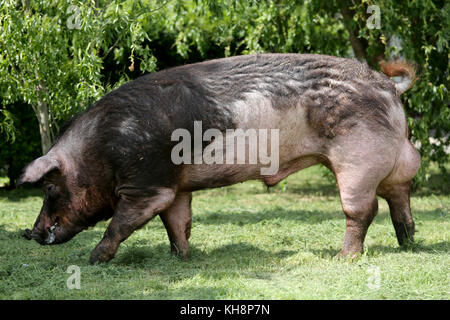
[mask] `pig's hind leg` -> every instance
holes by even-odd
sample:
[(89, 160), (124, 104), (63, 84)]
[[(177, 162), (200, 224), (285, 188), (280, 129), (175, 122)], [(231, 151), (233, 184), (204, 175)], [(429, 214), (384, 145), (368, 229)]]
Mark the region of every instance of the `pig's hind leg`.
[(391, 173), (380, 185), (377, 190), (377, 194), (384, 198), (388, 203), (390, 210), (391, 217), (399, 244), (404, 245), (413, 242), (413, 237), (415, 230), (414, 222), (411, 214), (410, 201), (410, 192), (411, 182), (420, 167), (420, 154), (409, 141), (405, 139), (399, 151), (394, 169)]
[(92, 252), (90, 258), (90, 263), (101, 262), (106, 262), (112, 259), (115, 255), (121, 242), (128, 238), (135, 230), (143, 226), (156, 215), (162, 211), (166, 210), (171, 205), (175, 198), (175, 191), (169, 188), (157, 188), (152, 196), (144, 196), (134, 190), (127, 194), (127, 192), (122, 193), (115, 209), (115, 212), (107, 229), (102, 239)]
[(414, 242), (415, 225), (411, 214), (410, 203), (410, 189), (411, 182), (392, 185), (381, 184), (376, 193), (386, 200), (389, 206), (391, 218), (393, 223), (399, 245), (402, 246)]
[(362, 251), (365, 238), (368, 228), (376, 215), (378, 210), (378, 204), (375, 191), (376, 187), (371, 183), (360, 179), (359, 175), (354, 173), (342, 173), (337, 175), (342, 207), (346, 217), (346, 227), (343, 247), (338, 256), (348, 256), (353, 258)]
[(379, 152), (370, 151), (371, 148), (367, 148), (365, 154), (360, 154), (365, 151), (360, 148), (355, 148), (354, 154), (350, 150), (341, 154), (332, 161), (332, 167), (337, 179), (340, 195), (342, 208), (346, 217), (346, 230), (342, 249), (339, 255), (353, 257), (362, 251), (364, 242), (368, 228), (376, 215), (378, 210), (378, 203), (376, 194), (377, 188), (380, 183), (388, 174), (392, 167), (394, 160), (384, 161), (375, 157)]
[(190, 192), (179, 192), (176, 196), (174, 201), (168, 209), (160, 213), (160, 217), (163, 222), (168, 234), (171, 248), (171, 253), (185, 259), (187, 259), (189, 255), (189, 246), (188, 241), (190, 236), (191, 224), (191, 204), (192, 196)]

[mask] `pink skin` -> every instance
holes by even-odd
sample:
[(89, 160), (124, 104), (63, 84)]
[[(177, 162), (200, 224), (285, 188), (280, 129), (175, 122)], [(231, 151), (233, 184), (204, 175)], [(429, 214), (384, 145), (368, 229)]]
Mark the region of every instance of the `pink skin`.
[[(378, 211), (377, 195), (387, 200), (390, 207), (392, 219), (398, 240), (401, 245), (413, 240), (414, 229), (409, 202), (410, 182), (418, 171), (420, 164), (420, 156), (418, 152), (407, 139), (406, 119), (401, 105), (394, 101), (391, 113), (392, 122), (398, 124), (393, 132), (376, 133), (362, 122), (331, 140), (319, 136), (302, 121), (304, 112), (300, 105), (282, 118), (283, 126), (280, 130), (280, 169), (277, 174), (269, 176), (259, 176), (260, 165), (232, 166), (188, 165), (184, 168), (182, 181), (179, 187), (179, 191), (189, 191), (197, 189), (194, 181), (201, 181), (201, 185), (213, 178), (216, 183), (220, 175), (226, 176), (227, 185), (251, 179), (261, 179), (266, 185), (273, 186), (291, 174), (313, 165), (322, 163), (335, 174), (339, 189), (343, 211), (346, 217), (346, 229), (343, 247), (339, 255), (354, 257), (362, 251), (365, 237), (369, 226)], [(271, 121), (281, 116), (268, 105), (266, 112), (270, 114), (263, 118), (263, 124), (260, 118), (253, 120), (250, 116), (253, 111), (245, 109), (246, 115), (240, 117), (248, 120), (241, 125), (245, 129), (257, 124), (268, 128), (276, 126)], [(269, 103), (260, 97), (260, 102), (252, 102), (260, 109)], [(184, 218), (187, 222), (190, 211), (186, 204)], [(180, 231), (178, 236), (187, 242)], [(259, 97), (252, 96), (253, 101)]]

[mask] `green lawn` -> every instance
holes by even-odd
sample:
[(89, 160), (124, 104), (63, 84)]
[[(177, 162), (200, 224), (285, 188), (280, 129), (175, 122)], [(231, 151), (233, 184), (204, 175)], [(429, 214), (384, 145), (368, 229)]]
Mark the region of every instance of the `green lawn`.
[[(380, 199), (380, 210), (369, 230), (362, 257), (353, 262), (332, 258), (341, 248), (345, 223), (335, 185), (323, 176), (323, 168), (314, 167), (289, 177), (286, 182), (268, 191), (260, 182), (253, 181), (225, 188), (196, 192), (193, 201), (193, 224), (191, 240), (191, 260), (184, 262), (170, 256), (166, 232), (159, 217), (152, 221), (122, 244), (115, 259), (106, 264), (92, 266), (88, 264), (89, 254), (103, 235), (106, 222), (81, 233), (68, 243), (55, 246), (41, 246), (20, 236), (23, 229), (32, 227), (42, 203), (41, 190), (28, 190), (0, 191), (0, 299), (449, 299), (450, 233), (450, 193), (448, 181), (435, 172), (426, 188), (413, 194), (412, 201), (413, 214), (416, 224), (416, 244), (408, 249), (399, 249), (386, 202)], [(81, 290), (66, 288), (67, 269), (71, 264), (81, 267)]]

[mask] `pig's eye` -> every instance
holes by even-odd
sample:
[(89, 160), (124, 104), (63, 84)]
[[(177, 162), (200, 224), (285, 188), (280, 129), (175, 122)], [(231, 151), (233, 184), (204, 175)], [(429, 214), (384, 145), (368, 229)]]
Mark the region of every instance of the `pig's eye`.
[(44, 186), (46, 193), (50, 196), (54, 196), (56, 193), (56, 186), (53, 184), (48, 184)]

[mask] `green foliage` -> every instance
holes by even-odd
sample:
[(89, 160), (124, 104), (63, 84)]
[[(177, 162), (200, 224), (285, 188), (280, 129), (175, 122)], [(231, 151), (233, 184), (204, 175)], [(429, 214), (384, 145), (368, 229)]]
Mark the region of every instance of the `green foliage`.
[(22, 101), (36, 108), (38, 102), (46, 102), (50, 108), (50, 116), (56, 121), (60, 119), (65, 120), (70, 114), (83, 109), (88, 99), (99, 98), (102, 92), (98, 88), (98, 81), (99, 65), (94, 63), (100, 59), (90, 50), (86, 50), (88, 42), (69, 36), (70, 30), (61, 24), (61, 20), (58, 14), (66, 8), (59, 3), (48, 6), (48, 1), (30, 1), (27, 6), (19, 8), (18, 1), (3, 1), (1, 9), (0, 22), (2, 26), (2, 31), (0, 35), (1, 56), (0, 61), (1, 89), (0, 93), (4, 104)]
[[(150, 54), (149, 47), (142, 47), (142, 42), (148, 38), (142, 27), (140, 12), (147, 12), (147, 7), (137, 8), (133, 1), (118, 1), (106, 2), (96, 7), (94, 1), (71, 1), (61, 0), (49, 2), (44, 0), (21, 1), (7, 0), (0, 3), (0, 98), (4, 106), (18, 101), (27, 103), (33, 108), (42, 127), (40, 105), (44, 104), (48, 106), (49, 128), (54, 138), (60, 124), (76, 112), (81, 111), (104, 94), (106, 88), (116, 85), (104, 81), (102, 73), (103, 61), (112, 50), (130, 50), (131, 66), (139, 58), (141, 72), (150, 72), (154, 70), (155, 60)], [(115, 58), (122, 63), (120, 53)]]
[[(345, 32), (343, 24), (334, 13), (320, 12), (314, 12), (310, 1), (289, 1), (223, 0), (221, 1), (178, 1), (173, 4), (169, 3), (159, 14), (167, 16), (163, 22), (168, 33), (176, 35), (175, 46), (178, 54), (187, 58), (194, 49), (199, 51), (201, 58), (213, 58), (219, 56), (229, 56), (261, 52), (307, 52), (324, 53), (341, 56), (346, 54), (349, 50), (347, 39), (341, 35)], [(219, 49), (215, 56), (209, 56), (213, 47)]]
[(7, 176), (9, 181), (8, 187), (13, 187), (16, 181), (20, 175), (24, 166), (40, 155), (40, 145), (39, 128), (32, 109), (28, 105), (16, 103), (12, 105), (9, 105), (10, 111), (8, 111), (9, 116), (14, 120), (15, 131), (14, 138), (2, 142), (2, 146), (0, 149), (0, 176)]
[(8, 110), (4, 109), (0, 109), (0, 137), (2, 136), (6, 137), (6, 140), (10, 140), (14, 141), (15, 139), (15, 135), (14, 120), (12, 115)]
[[(450, 34), (450, 3), (446, 1), (417, 0), (413, 1), (397, 1), (385, 0), (381, 1), (363, 1), (355, 6), (355, 20), (360, 28), (359, 36), (367, 41), (367, 57), (369, 62), (376, 60), (376, 56), (380, 52), (373, 49), (382, 47), (381, 52), (389, 59), (393, 59), (399, 56), (416, 64), (418, 79), (409, 91), (402, 95), (402, 100), (406, 109), (412, 140), (420, 144), (420, 151), (422, 158), (422, 167), (418, 177), (419, 183), (423, 183), (429, 176), (426, 172), (431, 161), (436, 161), (443, 172), (446, 172), (445, 165), (448, 161), (448, 156), (445, 152), (445, 148), (450, 146), (450, 95), (449, 91), (450, 73), (449, 64), (450, 48), (449, 44)], [(370, 4), (380, 5), (381, 21), (381, 28), (372, 30), (363, 27), (366, 22), (366, 7)], [(395, 37), (401, 40), (401, 46), (389, 45), (389, 42)]]
[[(36, 110), (39, 101), (48, 104), (51, 130), (54, 136), (60, 124), (76, 112), (81, 110), (113, 88), (142, 74), (176, 65), (221, 57), (260, 52), (284, 52), (317, 53), (348, 57), (353, 57), (352, 47), (359, 46), (363, 52), (356, 55), (365, 59), (372, 67), (377, 68), (379, 59), (390, 59), (400, 56), (417, 64), (419, 79), (402, 97), (408, 116), (413, 140), (421, 145), (423, 164), (419, 177), (421, 183), (426, 180), (429, 161), (436, 161), (444, 172), (448, 156), (444, 151), (450, 144), (448, 137), (450, 121), (449, 96), (449, 70), (450, 8), (446, 1), (417, 0), (411, 1), (382, 0), (377, 2), (365, 0), (295, 0), (262, 1), (256, 0), (124, 0), (104, 1), (32, 0), (28, 1), (6, 0), (0, 3), (0, 97), (3, 107), (0, 117), (0, 133), (3, 138), (13, 136), (13, 123), (7, 112), (9, 103), (24, 101)], [(368, 5), (379, 5), (382, 23), (379, 29), (369, 29), (366, 24), (370, 15), (367, 11)], [(401, 46), (393, 45), (393, 39), (399, 39)], [(434, 143), (430, 142), (430, 135), (436, 139)]]

